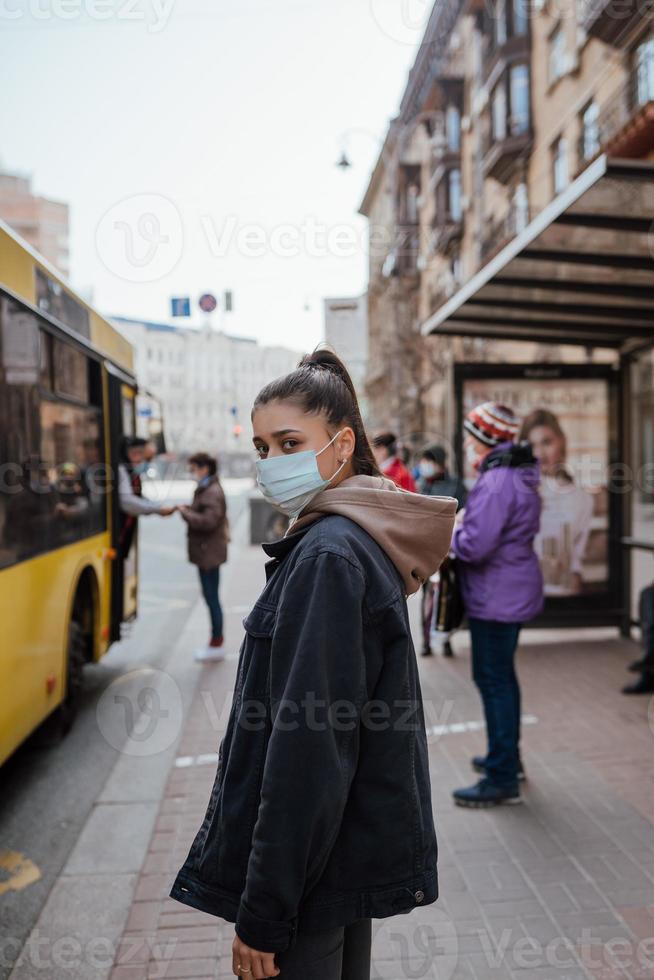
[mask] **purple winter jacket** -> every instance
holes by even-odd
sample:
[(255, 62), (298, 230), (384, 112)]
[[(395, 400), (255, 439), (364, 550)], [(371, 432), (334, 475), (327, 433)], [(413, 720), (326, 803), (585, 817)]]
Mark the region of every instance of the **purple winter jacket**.
[(543, 582), (539, 562), (534, 549), (534, 539), (539, 529), (541, 506), (539, 491), (539, 468), (529, 446), (503, 443), (492, 451), (481, 464), (479, 477), (468, 497), (463, 523), (454, 532), (452, 549), (459, 560), (458, 566), (466, 611), (469, 617), (513, 623), (524, 623), (541, 612), (544, 604)]

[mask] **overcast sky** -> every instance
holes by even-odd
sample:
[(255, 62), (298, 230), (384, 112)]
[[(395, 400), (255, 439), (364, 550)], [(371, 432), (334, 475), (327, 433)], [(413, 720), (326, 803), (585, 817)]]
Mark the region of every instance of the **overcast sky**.
[[(322, 338), (322, 296), (358, 294), (366, 286), (365, 221), (356, 214), (389, 117), (395, 114), (431, 2), (409, 0), (0, 0), (0, 167), (33, 175), (35, 191), (71, 205), (71, 275), (74, 286), (89, 294), (102, 312), (167, 321), (171, 295), (191, 295), (194, 305), (200, 292), (234, 289), (236, 309), (224, 329), (305, 350)], [(355, 167), (345, 174), (334, 167), (344, 132)]]

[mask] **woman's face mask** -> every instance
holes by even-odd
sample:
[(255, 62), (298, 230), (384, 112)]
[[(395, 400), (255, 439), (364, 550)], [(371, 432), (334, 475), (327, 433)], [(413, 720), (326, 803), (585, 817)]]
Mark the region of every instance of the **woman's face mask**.
[(257, 482), (265, 498), (280, 511), (290, 517), (296, 517), (305, 506), (322, 490), (327, 487), (344, 467), (347, 461), (343, 462), (329, 479), (322, 478), (318, 466), (317, 457), (335, 441), (342, 429), (319, 451), (308, 450), (290, 454), (256, 460)]
[(420, 474), (423, 478), (430, 479), (434, 478), (437, 474), (438, 470), (436, 465), (434, 462), (427, 460), (422, 460), (419, 464), (419, 470)]

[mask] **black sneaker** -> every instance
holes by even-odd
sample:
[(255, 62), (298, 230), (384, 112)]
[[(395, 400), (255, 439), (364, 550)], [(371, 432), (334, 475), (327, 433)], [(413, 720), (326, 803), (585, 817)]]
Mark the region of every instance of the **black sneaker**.
[[(486, 757), (476, 756), (472, 758), (471, 763), (472, 769), (476, 772), (482, 775), (486, 775)], [(522, 782), (526, 781), (526, 775), (522, 761), (520, 759), (517, 776), (518, 781)]]
[(517, 783), (513, 786), (503, 787), (493, 784), (487, 779), (482, 779), (476, 784), (470, 787), (454, 790), (453, 795), (455, 804), (462, 807), (475, 808), (489, 808), (505, 804), (518, 804), (522, 802), (519, 787)]
[(654, 692), (654, 675), (648, 674), (642, 674), (640, 679), (633, 683), (625, 686), (622, 690), (622, 694), (646, 694)]
[(636, 660), (629, 664), (627, 669), (631, 672), (638, 673), (646, 673), (652, 669), (653, 661), (651, 656), (646, 655)]

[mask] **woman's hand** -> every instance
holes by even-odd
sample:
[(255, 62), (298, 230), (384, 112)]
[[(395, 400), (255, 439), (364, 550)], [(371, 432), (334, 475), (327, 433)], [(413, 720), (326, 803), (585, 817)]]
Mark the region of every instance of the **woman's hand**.
[(264, 980), (280, 975), (280, 970), (275, 966), (274, 953), (259, 951), (247, 946), (236, 934), (232, 946), (232, 963), (233, 973), (244, 980)]

